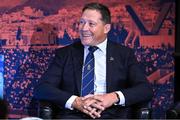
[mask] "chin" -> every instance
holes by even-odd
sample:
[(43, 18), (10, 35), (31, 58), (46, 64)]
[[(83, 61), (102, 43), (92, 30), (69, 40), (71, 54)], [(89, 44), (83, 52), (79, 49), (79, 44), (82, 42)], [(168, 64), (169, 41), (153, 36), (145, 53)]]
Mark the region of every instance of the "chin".
[(83, 45), (91, 45), (92, 41), (93, 40), (90, 40), (82, 39), (81, 42)]

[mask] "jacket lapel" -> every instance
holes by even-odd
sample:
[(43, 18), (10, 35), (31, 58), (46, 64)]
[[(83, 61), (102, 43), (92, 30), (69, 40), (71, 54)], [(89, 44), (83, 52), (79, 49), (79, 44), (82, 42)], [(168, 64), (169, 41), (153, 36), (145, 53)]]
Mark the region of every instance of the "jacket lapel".
[(107, 49), (106, 52), (107, 50), (106, 65), (106, 82), (107, 86), (106, 89), (107, 93), (111, 92), (111, 84), (113, 81), (111, 75), (112, 77), (113, 71), (113, 66), (115, 61), (114, 58), (115, 60), (115, 55), (116, 51), (114, 49), (115, 45), (114, 47), (113, 45), (108, 39), (107, 45)]
[(75, 44), (72, 51), (73, 62), (74, 68), (74, 72), (76, 79), (76, 83), (78, 92), (79, 93), (76, 93), (80, 95), (81, 87), (82, 72), (83, 59), (84, 53), (84, 47), (80, 42), (76, 44)]

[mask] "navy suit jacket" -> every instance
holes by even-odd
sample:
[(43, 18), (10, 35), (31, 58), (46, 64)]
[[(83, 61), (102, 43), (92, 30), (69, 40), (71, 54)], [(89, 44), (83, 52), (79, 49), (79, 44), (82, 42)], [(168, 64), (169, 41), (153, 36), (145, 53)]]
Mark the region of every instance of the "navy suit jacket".
[[(40, 84), (36, 87), (34, 96), (38, 99), (51, 101), (60, 107), (64, 109), (65, 104), (69, 98), (73, 95), (80, 96), (81, 82), (82, 71), (84, 51), (84, 46), (80, 43), (82, 42), (78, 42), (71, 45), (58, 49), (57, 49), (54, 60), (50, 65), (47, 70), (42, 77)], [(106, 64), (107, 62), (106, 73), (107, 93), (118, 91), (122, 91), (125, 97), (125, 106), (127, 106), (148, 100), (150, 100), (152, 96), (152, 89), (145, 76), (141, 70), (133, 52), (131, 49), (115, 43), (108, 41), (107, 44), (107, 57)]]

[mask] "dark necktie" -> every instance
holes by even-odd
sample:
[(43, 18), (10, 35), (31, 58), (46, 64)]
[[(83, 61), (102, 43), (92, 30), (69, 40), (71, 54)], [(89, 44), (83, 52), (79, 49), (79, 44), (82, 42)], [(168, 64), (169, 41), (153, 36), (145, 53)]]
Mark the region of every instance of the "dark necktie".
[(88, 48), (89, 52), (87, 56), (86, 57), (85, 62), (83, 67), (82, 80), (81, 95), (82, 96), (88, 95), (89, 94), (93, 94), (94, 92), (94, 53), (93, 55), (94, 51), (95, 51), (99, 48), (95, 46), (91, 47)]

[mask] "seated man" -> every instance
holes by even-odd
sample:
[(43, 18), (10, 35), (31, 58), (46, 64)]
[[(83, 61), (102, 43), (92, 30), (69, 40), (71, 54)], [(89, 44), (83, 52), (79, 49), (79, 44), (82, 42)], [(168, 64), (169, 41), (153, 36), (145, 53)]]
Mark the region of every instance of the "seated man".
[(73, 119), (78, 118), (78, 119), (95, 118), (112, 118), (116, 119), (121, 118), (127, 118), (126, 113), (130, 106), (139, 103), (147, 101), (151, 99), (153, 94), (151, 87), (142, 71), (140, 69), (134, 54), (131, 49), (112, 42), (107, 37), (108, 32), (110, 31), (111, 25), (111, 17), (109, 9), (105, 6), (101, 4), (97, 3), (89, 3), (83, 8), (82, 13), (79, 24), (79, 30), (81, 42), (78, 42), (66, 47), (58, 49), (56, 53), (55, 57), (52, 63), (42, 77), (42, 81), (40, 83), (35, 89), (35, 98), (41, 100), (46, 100), (51, 102), (57, 106), (62, 109), (58, 117), (61, 118)]

